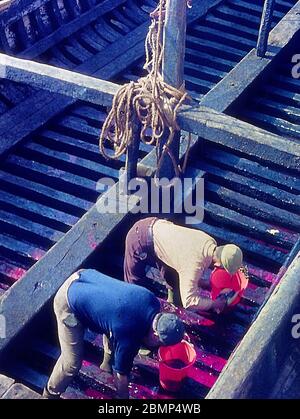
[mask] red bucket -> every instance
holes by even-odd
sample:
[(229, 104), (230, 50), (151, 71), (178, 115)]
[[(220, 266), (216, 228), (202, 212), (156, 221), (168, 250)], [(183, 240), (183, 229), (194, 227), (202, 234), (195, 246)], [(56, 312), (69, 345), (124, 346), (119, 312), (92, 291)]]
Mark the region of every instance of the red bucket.
[(212, 299), (216, 300), (220, 294), (225, 291), (227, 292), (232, 290), (236, 292), (237, 296), (234, 299), (230, 304), (230, 306), (234, 306), (239, 303), (244, 293), (244, 292), (248, 285), (248, 279), (246, 275), (239, 269), (234, 275), (231, 275), (221, 267), (216, 267), (212, 272), (210, 278), (212, 289)]
[(189, 372), (196, 360), (196, 352), (192, 344), (184, 340), (179, 343), (175, 345), (171, 346), (164, 346), (160, 347), (158, 352), (159, 358), (159, 377), (162, 388), (168, 391), (175, 392), (180, 389), (182, 380), (187, 377)]

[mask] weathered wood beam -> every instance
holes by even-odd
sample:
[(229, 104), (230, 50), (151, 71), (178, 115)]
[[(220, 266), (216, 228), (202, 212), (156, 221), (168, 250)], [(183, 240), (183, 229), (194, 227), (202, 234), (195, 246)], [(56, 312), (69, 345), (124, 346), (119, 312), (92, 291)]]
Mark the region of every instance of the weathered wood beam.
[[(178, 0), (167, 0), (166, 5), (166, 12), (163, 37), (163, 51), (162, 74), (164, 81), (170, 85), (176, 88), (182, 87), (184, 80), (185, 45), (186, 41), (187, 11), (187, 6), (186, 1)], [(167, 154), (162, 162), (159, 174), (159, 178), (174, 178), (176, 174), (174, 168), (174, 164), (169, 156)], [(179, 162), (179, 152), (180, 132), (176, 132), (170, 150), (177, 165)], [(159, 155), (163, 154), (164, 147), (168, 139), (168, 131), (163, 134), (160, 146)]]
[[(270, 379), (273, 379), (274, 372), (274, 366), (277, 367), (280, 363), (282, 357), (289, 346), (288, 342), (292, 339), (291, 332), (293, 326), (292, 319), (293, 315), (297, 313), (297, 307), (299, 307), (300, 283), (298, 279), (300, 275), (300, 252), (296, 257), (274, 292), (245, 336), (237, 349), (233, 354), (223, 370), (219, 378), (207, 396), (208, 399), (233, 399), (253, 397), (266, 397), (268, 390), (272, 390)], [(286, 341), (286, 345), (281, 344)]]
[[(53, 93), (42, 90), (34, 94), (12, 109), (0, 117), (0, 128), (3, 133), (0, 145), (0, 155), (29, 134), (40, 127), (67, 107), (75, 103), (77, 99)], [(77, 73), (86, 73), (102, 79), (109, 79), (115, 76), (121, 72), (142, 56), (144, 52), (144, 41), (147, 31), (147, 25), (142, 25), (133, 31), (128, 35), (110, 45), (109, 49), (106, 49), (74, 69)], [(57, 69), (56, 67), (52, 67), (54, 75)]]
[(111, 106), (113, 97), (116, 93), (120, 86), (110, 82), (81, 74), (76, 72), (58, 68), (48, 65), (9, 56), (4, 54), (0, 54), (0, 73), (3, 78), (35, 87), (54, 93), (59, 94), (78, 100), (83, 100), (92, 103), (105, 106)]
[(0, 398), (12, 387), (15, 381), (11, 378), (3, 375), (0, 375)]
[(268, 46), (268, 40), (271, 27), (272, 23), (274, 9), (275, 7), (275, 0), (265, 0), (264, 4), (259, 33), (256, 50), (258, 58), (259, 57), (264, 57)]
[(2, 399), (27, 399), (25, 400), (31, 399), (29, 400), (36, 399), (42, 399), (41, 395), (30, 389), (22, 384), (18, 383), (14, 383), (10, 388), (2, 397)]
[(2, 0), (0, 3), (0, 11), (2, 11), (8, 8), (10, 5), (12, 1), (13, 0)]
[(255, 49), (251, 50), (247, 56), (224, 78), (209, 92), (206, 95), (201, 102), (201, 105), (210, 107), (218, 111), (223, 112), (253, 83), (255, 82), (262, 73), (268, 71), (274, 60), (278, 55), (291, 41), (300, 29), (300, 21), (299, 17), (300, 9), (300, 2), (297, 2), (295, 5), (270, 33), (268, 51), (266, 57), (262, 58), (257, 56)]
[(164, 49), (163, 53), (162, 74), (165, 82), (177, 88), (181, 87), (184, 81), (184, 61), (185, 51), (186, 29), (187, 11), (186, 13), (187, 6), (185, 1), (179, 0), (167, 0), (166, 13), (163, 38), (163, 45)]
[[(184, 106), (178, 115), (178, 121), (182, 129), (214, 142), (229, 146), (238, 151), (242, 151), (257, 158), (295, 170), (299, 170), (300, 146), (294, 142), (274, 134), (270, 134), (261, 129), (227, 115), (203, 106), (199, 107)], [(6, 78), (46, 89), (53, 93), (63, 92), (67, 97), (61, 96), (60, 103), (72, 103), (79, 99), (107, 106), (111, 104), (113, 96), (120, 86), (113, 83), (78, 74), (67, 70), (59, 69), (54, 73), (51, 66), (22, 60), (4, 55), (0, 55), (0, 70)], [(0, 145), (0, 152), (6, 148), (6, 138), (13, 135), (8, 130), (8, 121), (0, 118), (0, 135), (2, 135), (2, 141)], [(15, 114), (15, 118), (10, 121), (12, 130), (16, 124), (19, 116)], [(54, 112), (58, 101), (53, 99), (52, 104)], [(40, 102), (32, 103), (32, 108), (40, 106)], [(46, 117), (50, 109), (44, 108)], [(156, 166), (152, 160), (151, 165)], [(42, 96), (42, 104), (44, 100)]]
[[(18, 142), (69, 106), (76, 102), (76, 99), (58, 94), (55, 95), (41, 90), (34, 94), (0, 118), (0, 125), (6, 133), (2, 138), (0, 146), (0, 154), (4, 152)], [(143, 55), (144, 51), (144, 41), (147, 31), (147, 25), (143, 24), (126, 36), (110, 45), (109, 50), (105, 49), (73, 70), (79, 73), (86, 73), (102, 79), (108, 79), (115, 76), (124, 70)], [(53, 73), (56, 72), (57, 67), (53, 67)]]
[(186, 107), (179, 112), (178, 117), (178, 121), (181, 128), (188, 132), (193, 133), (213, 142), (222, 145), (230, 147), (230, 148), (261, 160), (299, 172), (300, 170), (300, 145), (288, 139), (275, 134), (271, 134), (261, 129), (222, 113), (216, 111), (210, 108), (201, 106), (199, 107)]

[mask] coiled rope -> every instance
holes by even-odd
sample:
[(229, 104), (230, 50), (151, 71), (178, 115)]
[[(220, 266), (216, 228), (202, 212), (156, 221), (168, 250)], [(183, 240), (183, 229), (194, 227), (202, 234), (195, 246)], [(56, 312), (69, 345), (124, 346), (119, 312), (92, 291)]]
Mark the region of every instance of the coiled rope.
[[(176, 119), (179, 108), (188, 97), (184, 84), (178, 89), (164, 82), (162, 75), (163, 45), (163, 29), (165, 21), (166, 0), (160, 0), (158, 7), (150, 14), (152, 21), (145, 41), (146, 59), (144, 69), (148, 72), (146, 76), (122, 86), (114, 97), (112, 107), (103, 125), (99, 143), (100, 151), (106, 159), (117, 159), (125, 153), (133, 138), (134, 117), (138, 120), (141, 128), (140, 135), (140, 140), (147, 144), (156, 146), (157, 166), (156, 176), (157, 177), (163, 161), (167, 155), (171, 158), (176, 176), (184, 172), (187, 161), (192, 136), (189, 135), (186, 153), (183, 166), (178, 165), (171, 149), (176, 131), (181, 131)], [(107, 141), (111, 144), (113, 151), (109, 152), (105, 145)], [(164, 137), (168, 133), (164, 146), (161, 149), (161, 142)], [(187, 0), (187, 6), (191, 8), (191, 0)]]

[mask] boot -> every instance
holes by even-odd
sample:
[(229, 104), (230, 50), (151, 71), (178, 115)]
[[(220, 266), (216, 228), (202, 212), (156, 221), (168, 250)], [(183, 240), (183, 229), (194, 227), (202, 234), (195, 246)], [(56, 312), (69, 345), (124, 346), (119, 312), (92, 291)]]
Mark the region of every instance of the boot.
[(100, 366), (100, 369), (108, 373), (112, 373), (111, 360), (111, 354), (106, 352), (104, 352), (103, 360)]
[(58, 393), (55, 394), (50, 392), (47, 387), (48, 386), (46, 386), (43, 391), (42, 397), (45, 399), (60, 399), (60, 394)]

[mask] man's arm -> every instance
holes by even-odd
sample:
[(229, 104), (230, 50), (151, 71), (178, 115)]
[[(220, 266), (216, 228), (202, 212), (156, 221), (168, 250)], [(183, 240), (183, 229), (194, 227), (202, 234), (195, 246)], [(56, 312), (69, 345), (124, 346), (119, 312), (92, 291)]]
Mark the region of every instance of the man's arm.
[(114, 378), (117, 391), (117, 398), (120, 399), (129, 399), (129, 392), (128, 385), (129, 383), (127, 375), (123, 375), (116, 372), (114, 372)]
[(124, 399), (128, 399), (129, 397), (128, 382), (128, 377), (132, 368), (134, 359), (137, 354), (140, 347), (140, 342), (135, 341), (134, 336), (123, 337), (120, 342), (120, 340), (116, 342), (114, 354), (114, 363), (113, 367), (115, 383), (117, 391), (117, 398)]
[(226, 300), (224, 299), (220, 299), (212, 300), (211, 298), (198, 295), (197, 297), (194, 297), (190, 299), (184, 307), (187, 309), (195, 311), (214, 311), (218, 313), (218, 314), (222, 312), (224, 309), (226, 305)]
[(203, 273), (204, 269), (201, 271), (196, 271), (186, 272), (179, 274), (179, 278), (180, 292), (182, 303), (184, 308), (196, 311), (209, 311), (213, 310), (219, 313), (224, 309), (226, 305), (226, 301), (222, 300), (215, 300), (215, 301), (208, 297), (200, 296), (200, 290), (198, 285), (199, 277), (201, 278)]

